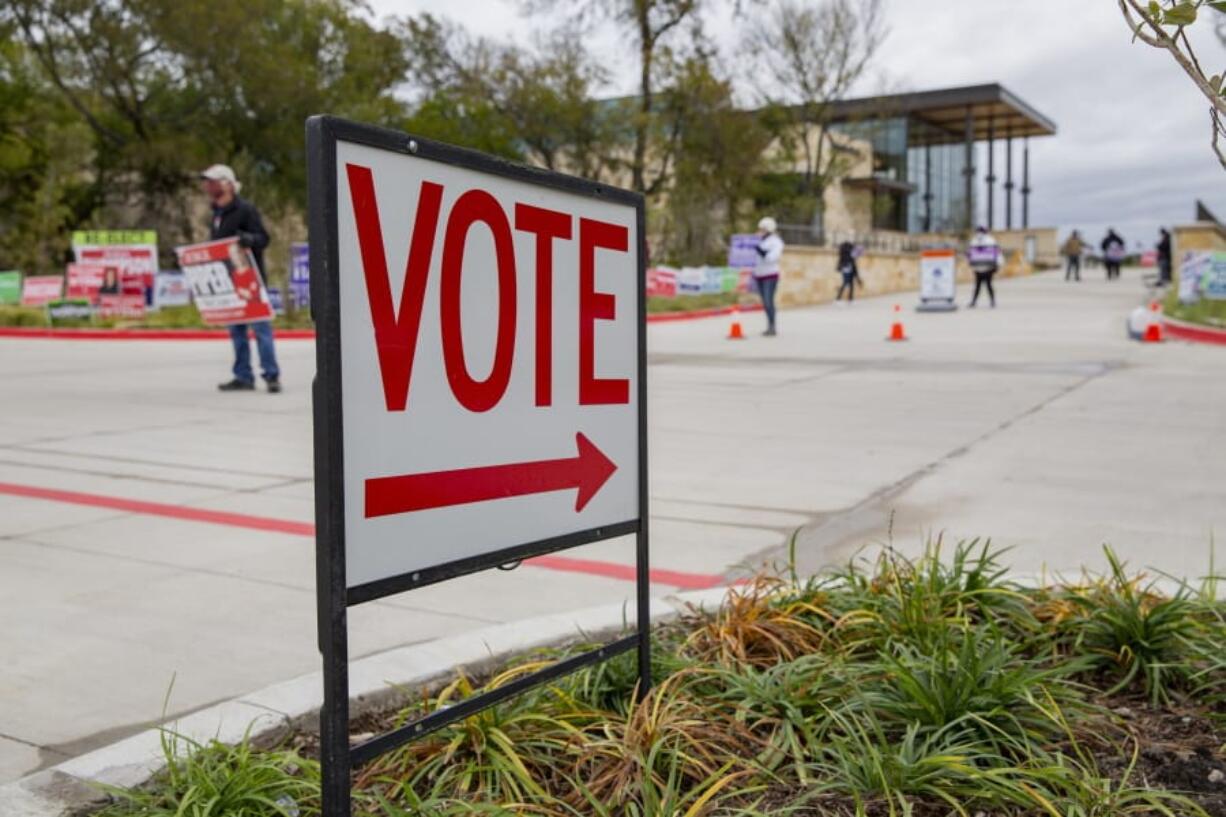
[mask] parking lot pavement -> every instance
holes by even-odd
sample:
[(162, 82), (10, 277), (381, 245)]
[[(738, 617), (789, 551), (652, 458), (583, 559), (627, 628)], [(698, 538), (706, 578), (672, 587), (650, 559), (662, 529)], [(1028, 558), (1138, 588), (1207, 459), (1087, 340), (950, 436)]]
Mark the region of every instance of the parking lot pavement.
[[(1000, 308), (941, 314), (904, 313), (910, 342), (885, 343), (894, 298), (783, 312), (777, 339), (756, 336), (756, 315), (744, 316), (749, 340), (726, 342), (724, 319), (653, 325), (649, 331), (649, 417), (654, 585), (656, 594), (728, 581), (765, 562), (780, 560), (794, 531), (801, 568), (813, 570), (847, 558), (863, 543), (890, 540), (904, 553), (916, 553), (928, 535), (994, 537), (1020, 572), (1078, 570), (1108, 542), (1133, 563), (1194, 577), (1207, 567), (1211, 531), (1222, 528), (1226, 386), (1221, 349), (1174, 343), (1145, 346), (1124, 340), (1124, 316), (1142, 297), (1135, 270), (1120, 281), (1067, 285), (1054, 274), (1000, 282)], [(160, 719), (173, 680), (165, 712), (176, 715), (316, 668), (309, 386), (314, 350), (311, 341), (283, 341), (279, 348), (288, 389), (282, 395), (217, 393), (212, 384), (226, 377), (227, 342), (99, 342), (0, 339), (0, 379), (5, 385), (0, 455), (0, 652), (0, 782), (114, 740)], [(353, 656), (504, 621), (631, 598), (633, 542), (614, 539), (509, 571), (492, 571), (356, 607), (350, 615)]]

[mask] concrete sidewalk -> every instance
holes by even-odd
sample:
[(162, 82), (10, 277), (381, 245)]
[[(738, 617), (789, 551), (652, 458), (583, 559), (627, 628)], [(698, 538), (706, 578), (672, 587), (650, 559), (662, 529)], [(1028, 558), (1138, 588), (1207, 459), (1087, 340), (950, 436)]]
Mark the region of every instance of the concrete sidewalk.
[[(864, 541), (885, 541), (892, 520), (894, 545), (914, 554), (929, 533), (995, 537), (1021, 572), (1100, 565), (1099, 546), (1108, 541), (1131, 562), (1194, 577), (1207, 568), (1209, 534), (1226, 516), (1217, 487), (1226, 478), (1223, 349), (1179, 344), (1141, 346), (1124, 339), (1124, 317), (1143, 296), (1135, 270), (1120, 281), (1066, 284), (1055, 274), (999, 283), (1000, 308), (919, 315), (904, 309), (910, 343), (885, 343), (895, 298), (784, 312), (778, 339), (757, 337), (759, 315), (744, 315), (749, 341), (726, 342), (727, 319), (654, 325), (649, 329), (653, 566), (674, 582), (700, 582), (783, 556), (786, 538), (798, 528), (801, 566), (811, 570), (845, 558)], [(0, 666), (0, 782), (125, 736), (158, 719), (172, 678), (169, 713), (180, 714), (316, 669), (313, 540), (294, 529), (312, 520), (311, 445), (308, 391), (314, 345), (304, 340), (279, 345), (288, 389), (283, 395), (215, 393), (213, 383), (226, 377), (227, 343), (32, 341), (0, 340), (5, 420), (0, 426), (0, 484), (284, 519), (284, 531), (220, 524), (0, 492), (0, 651), (10, 659)], [(631, 541), (610, 541), (563, 554), (582, 563), (483, 574), (352, 609), (351, 646), (354, 657), (482, 626), (630, 599), (634, 586), (618, 576), (634, 561)], [(660, 582), (660, 596), (680, 587)]]

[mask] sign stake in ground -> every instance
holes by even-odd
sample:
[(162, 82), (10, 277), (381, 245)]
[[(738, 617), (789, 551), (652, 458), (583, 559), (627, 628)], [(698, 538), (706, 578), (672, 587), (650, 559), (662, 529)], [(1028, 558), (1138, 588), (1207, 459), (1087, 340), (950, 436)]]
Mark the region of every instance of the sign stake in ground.
[[(349, 817), (351, 768), (532, 687), (636, 648), (641, 692), (650, 686), (645, 339), (644, 202), (640, 195), (567, 176), (513, 165), (481, 154), (329, 117), (314, 117), (307, 122), (311, 307), (317, 329), (317, 374), (313, 389), (319, 636), (324, 668), (321, 749), (324, 815)], [(635, 536), (637, 632), (349, 747), (348, 611), (351, 606), (543, 554), (607, 539)]]

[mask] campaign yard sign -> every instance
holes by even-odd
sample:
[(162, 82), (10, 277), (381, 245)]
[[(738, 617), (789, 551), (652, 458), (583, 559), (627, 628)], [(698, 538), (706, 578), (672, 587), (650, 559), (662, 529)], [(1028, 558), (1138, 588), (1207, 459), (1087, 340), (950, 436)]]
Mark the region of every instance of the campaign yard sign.
[(191, 303), (191, 287), (185, 274), (179, 270), (159, 270), (155, 278), (153, 302), (155, 307), (159, 309), (166, 307), (186, 306)]
[(238, 244), (238, 239), (233, 237), (174, 248), (180, 267), (190, 283), (193, 299), (204, 322), (213, 325), (226, 325), (268, 321), (273, 318), (272, 306), (252, 253)]
[(64, 276), (26, 276), (23, 282), (21, 301), (22, 306), (42, 306), (61, 297), (63, 289)]
[(293, 242), (290, 247), (289, 301), (296, 308), (309, 308), (310, 302), (310, 280), (309, 245), (304, 242)]
[(118, 267), (92, 263), (71, 263), (66, 266), (66, 299), (82, 299), (92, 304), (96, 304), (101, 290), (108, 277), (112, 283), (113, 292), (118, 292), (120, 284)]
[[(477, 153), (325, 116), (308, 120), (311, 300), (316, 322), (315, 467), (320, 644), (324, 657), (325, 704), (320, 716), (325, 814), (347, 816), (350, 763), (361, 763), (540, 683), (637, 647), (642, 688), (650, 686), (646, 465), (644, 203), (639, 194), (508, 163)], [(638, 630), (633, 634), (349, 747), (346, 607), (547, 552), (625, 535), (636, 535)]]
[(151, 293), (158, 268), (157, 233), (152, 230), (93, 230), (72, 232), (72, 247), (77, 263), (112, 265), (139, 277), (143, 292)]
[(21, 271), (11, 270), (9, 271), (0, 271), (0, 305), (15, 305), (21, 303), (22, 283)]

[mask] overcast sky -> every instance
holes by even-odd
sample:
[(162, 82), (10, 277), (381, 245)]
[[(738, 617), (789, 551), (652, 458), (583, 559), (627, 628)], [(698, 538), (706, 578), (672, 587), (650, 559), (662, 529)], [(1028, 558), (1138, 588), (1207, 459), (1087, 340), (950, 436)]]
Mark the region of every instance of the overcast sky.
[[(1031, 224), (1081, 228), (1095, 239), (1111, 223), (1131, 242), (1151, 243), (1159, 225), (1191, 221), (1197, 197), (1226, 219), (1226, 177), (1211, 149), (1208, 104), (1167, 54), (1133, 42), (1113, 0), (886, 0), (889, 35), (877, 59), (876, 73), (863, 81), (860, 93), (870, 94), (882, 87), (915, 91), (998, 81), (1058, 125), (1058, 135), (1031, 141)], [(427, 11), (460, 24), (480, 35), (527, 44), (533, 31), (561, 23), (556, 14), (532, 17), (519, 14), (521, 4), (510, 0), (484, 0), (478, 4), (451, 0), (369, 0), (376, 16), (409, 15)], [(633, 92), (635, 67), (634, 49), (609, 26), (590, 37), (592, 52), (614, 72), (609, 94)], [(739, 31), (745, 25), (727, 5), (715, 4), (705, 24), (732, 66), (751, 70), (747, 60), (738, 59)], [(1196, 42), (1203, 61), (1219, 69), (1226, 54), (1211, 30), (1205, 26)], [(1015, 175), (1020, 179), (1020, 150), (1015, 155)], [(1003, 144), (997, 150), (997, 167), (1003, 167)], [(997, 203), (998, 220), (1003, 220), (1003, 204)]]

